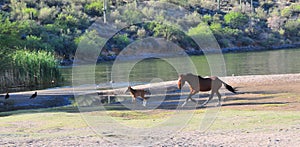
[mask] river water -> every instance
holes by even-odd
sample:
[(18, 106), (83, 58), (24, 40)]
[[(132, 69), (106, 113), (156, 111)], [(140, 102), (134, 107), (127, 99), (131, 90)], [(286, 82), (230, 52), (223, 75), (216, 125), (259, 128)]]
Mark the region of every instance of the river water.
[[(296, 73), (300, 73), (300, 48), (296, 49), (287, 49), (267, 51), (251, 52), (233, 53), (229, 53), (223, 54), (225, 69), (224, 73), (228, 76), (237, 75), (235, 76), (244, 75), (258, 75), (277, 74)], [(121, 71), (119, 79), (122, 79), (122, 76), (127, 76), (129, 81), (132, 82), (141, 83), (139, 82), (145, 83), (154, 82), (173, 80), (176, 80), (178, 76), (178, 71), (176, 71), (176, 66), (180, 66), (180, 68), (189, 68), (189, 66), (182, 65), (181, 60), (177, 58), (173, 58), (175, 62), (171, 64), (165, 60), (159, 59), (150, 59), (142, 60), (136, 63), (133, 61), (123, 61), (117, 64), (123, 68), (119, 70), (130, 70), (129, 75), (122, 75)], [(81, 74), (85, 77), (93, 77), (96, 84), (103, 83), (109, 83), (112, 79), (112, 68), (115, 63), (113, 62), (105, 62), (95, 65), (90, 65), (85, 68), (91, 68), (95, 70), (84, 72), (85, 67), (82, 67), (83, 71)], [(207, 61), (207, 57), (202, 55), (197, 56), (191, 56), (187, 57), (194, 63), (195, 68), (200, 75), (206, 76), (211, 75), (211, 70), (209, 69), (213, 66), (209, 66)], [(72, 85), (72, 67), (62, 67), (61, 70), (65, 81), (61, 86)]]

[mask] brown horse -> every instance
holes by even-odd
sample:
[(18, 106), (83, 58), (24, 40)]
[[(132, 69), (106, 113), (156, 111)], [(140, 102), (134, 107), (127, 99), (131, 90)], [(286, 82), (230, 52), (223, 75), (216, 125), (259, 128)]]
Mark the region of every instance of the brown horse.
[(214, 94), (216, 93), (219, 99), (219, 105), (221, 105), (221, 93), (220, 95), (219, 90), (221, 87), (223, 83), (226, 88), (226, 89), (233, 93), (236, 93), (236, 89), (227, 84), (221, 80), (217, 77), (213, 76), (208, 78), (204, 78), (200, 76), (194, 75), (190, 73), (183, 75), (185, 74), (179, 75), (178, 83), (178, 87), (180, 90), (187, 81), (189, 84), (190, 89), (190, 93), (188, 97), (187, 97), (185, 101), (182, 105), (182, 107), (186, 104), (189, 99), (196, 103), (198, 102), (191, 97), (200, 91), (204, 91), (203, 92), (212, 90), (211, 91), (211, 95), (210, 95), (208, 100), (204, 102), (201, 106), (203, 106), (207, 104), (213, 97)]
[(143, 106), (146, 106), (147, 101), (148, 97), (145, 97), (145, 94), (149, 94), (151, 93), (143, 89), (134, 89), (130, 86), (127, 87), (129, 88), (125, 91), (127, 92), (129, 91), (132, 96), (132, 101), (135, 105), (136, 101), (137, 96), (138, 97), (141, 97), (143, 100)]

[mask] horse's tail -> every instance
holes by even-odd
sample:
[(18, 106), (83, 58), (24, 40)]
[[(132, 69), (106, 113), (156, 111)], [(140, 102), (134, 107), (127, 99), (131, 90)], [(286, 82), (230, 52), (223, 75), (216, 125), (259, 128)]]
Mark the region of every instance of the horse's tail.
[(236, 88), (234, 88), (221, 80), (220, 80), (224, 85), (226, 89), (233, 93), (236, 93), (237, 89), (236, 91)]

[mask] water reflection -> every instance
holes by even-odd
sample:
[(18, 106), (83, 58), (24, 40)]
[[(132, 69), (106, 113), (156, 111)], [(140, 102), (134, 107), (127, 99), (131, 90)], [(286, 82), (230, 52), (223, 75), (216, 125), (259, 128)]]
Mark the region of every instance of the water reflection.
[[(236, 53), (232, 53), (224, 54), (227, 75), (230, 76), (233, 74), (236, 75), (258, 75), (275, 74), (296, 73), (300, 73), (300, 61), (299, 57), (300, 53), (300, 49), (289, 49), (287, 50), (280, 50), (268, 51), (254, 52)], [(129, 78), (131, 82), (149, 82), (155, 78), (159, 78), (165, 81), (172, 80), (176, 80), (178, 75), (174, 67), (167, 62), (161, 59), (147, 59), (139, 62), (133, 67), (130, 73)], [(95, 66), (95, 72), (81, 72), (87, 76), (95, 76), (95, 84), (105, 83), (109, 83), (111, 80), (111, 71), (113, 62), (105, 62), (90, 66)], [(191, 56), (190, 58), (194, 63), (198, 73), (205, 76), (211, 75), (210, 69), (205, 56)], [(71, 67), (61, 68), (61, 70), (66, 82), (61, 85), (71, 85), (72, 71)], [(121, 69), (126, 70), (131, 61), (124, 61), (120, 67)], [(180, 60), (174, 57), (174, 63), (179, 65)]]

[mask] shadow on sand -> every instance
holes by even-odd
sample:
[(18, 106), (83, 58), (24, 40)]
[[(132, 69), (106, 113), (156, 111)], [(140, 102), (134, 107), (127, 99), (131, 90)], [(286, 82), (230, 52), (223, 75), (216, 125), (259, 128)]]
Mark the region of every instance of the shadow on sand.
[[(162, 98), (158, 98), (157, 96), (151, 96), (147, 104), (147, 108), (142, 106), (142, 100), (137, 100), (137, 105), (131, 105), (131, 96), (115, 96), (122, 101), (118, 101), (108, 104), (103, 104), (103, 96), (95, 96), (95, 94), (88, 94), (82, 96), (82, 102), (79, 98), (75, 101), (73, 95), (38, 95), (37, 99), (30, 100), (28, 95), (17, 95), (5, 101), (4, 98), (0, 98), (0, 117), (18, 114), (34, 113), (55, 112), (79, 113), (83, 112), (104, 111), (112, 111), (135, 110), (149, 110), (156, 109), (177, 110), (181, 110), (204, 109), (198, 106), (208, 99), (209, 94), (205, 93), (201, 93), (193, 97), (198, 101), (198, 105), (190, 101), (188, 103), (185, 107), (181, 107), (181, 105), (187, 96), (187, 94), (182, 95), (177, 91), (173, 92), (168, 94)], [(222, 107), (231, 106), (254, 105), (277, 104), (286, 104), (289, 102), (275, 101), (271, 101), (275, 96), (253, 97), (234, 97), (236, 96), (229, 93), (230, 97), (225, 98)], [(250, 92), (247, 92), (247, 94), (266, 94), (269, 92), (263, 91), (254, 91)], [(210, 108), (214, 106), (209, 106), (204, 108)], [(215, 97), (213, 101), (217, 101)], [(231, 101), (233, 103), (226, 103)], [(264, 102), (260, 102), (261, 99)]]

